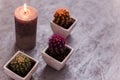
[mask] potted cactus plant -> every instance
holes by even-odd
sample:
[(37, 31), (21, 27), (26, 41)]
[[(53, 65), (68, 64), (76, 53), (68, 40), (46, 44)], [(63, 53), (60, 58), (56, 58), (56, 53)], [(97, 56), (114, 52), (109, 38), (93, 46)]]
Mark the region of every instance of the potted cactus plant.
[(38, 61), (29, 56), (24, 53), (20, 51), (18, 51), (4, 66), (4, 70), (6, 74), (16, 80), (30, 80), (31, 77), (33, 73), (34, 73), (38, 66)]
[(50, 23), (52, 30), (54, 33), (62, 35), (65, 39), (70, 33), (75, 26), (77, 22), (77, 20), (71, 17), (68, 10), (63, 8), (56, 10), (55, 15), (54, 13), (54, 18)]
[(72, 48), (68, 45), (65, 43), (65, 39), (61, 36), (57, 34), (54, 34), (49, 40), (48, 44), (49, 46), (44, 49), (42, 55), (43, 58), (47, 64), (57, 70), (59, 70), (63, 68), (66, 62), (72, 54), (73, 52), (73, 48)]

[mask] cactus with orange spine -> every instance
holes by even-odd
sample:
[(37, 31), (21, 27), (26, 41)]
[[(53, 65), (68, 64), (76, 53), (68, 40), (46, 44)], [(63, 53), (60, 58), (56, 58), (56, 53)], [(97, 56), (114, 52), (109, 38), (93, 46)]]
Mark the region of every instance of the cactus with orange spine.
[(59, 9), (55, 12), (54, 17), (54, 18), (53, 22), (59, 25), (60, 26), (61, 26), (67, 29), (68, 28), (70, 23), (71, 23), (71, 18), (68, 10), (66, 9)]

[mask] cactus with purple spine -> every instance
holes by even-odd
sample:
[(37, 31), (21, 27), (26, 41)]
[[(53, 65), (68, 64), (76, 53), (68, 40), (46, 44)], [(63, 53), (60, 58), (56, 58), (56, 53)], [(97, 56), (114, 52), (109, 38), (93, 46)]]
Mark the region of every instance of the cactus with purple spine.
[(66, 48), (65, 43), (65, 39), (61, 36), (57, 34), (54, 34), (49, 40), (49, 51), (51, 56), (58, 56), (59, 59), (61, 59), (61, 58), (65, 53)]

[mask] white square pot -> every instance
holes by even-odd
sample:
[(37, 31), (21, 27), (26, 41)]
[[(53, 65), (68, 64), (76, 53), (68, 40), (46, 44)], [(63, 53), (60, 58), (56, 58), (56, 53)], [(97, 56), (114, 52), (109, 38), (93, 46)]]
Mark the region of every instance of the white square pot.
[[(30, 79), (32, 75), (36, 70), (38, 66), (38, 64), (39, 62), (33, 58), (24, 53), (20, 51), (17, 51), (19, 52), (15, 52), (17, 53), (5, 64), (3, 68), (4, 68), (4, 71), (7, 75), (16, 80), (30, 80)], [(33, 67), (28, 73), (25, 77), (22, 77), (12, 71), (8, 68), (7, 67), (7, 66), (15, 57), (16, 56), (19, 54), (22, 54), (28, 57), (32, 60), (35, 61), (35, 65)]]
[(52, 21), (50, 22), (51, 28), (54, 33), (62, 35), (64, 38), (67, 38), (68, 36), (76, 25), (77, 21), (78, 20), (74, 19), (75, 20), (73, 24), (67, 29), (66, 29), (62, 27), (57, 24), (56, 24)]
[(45, 53), (48, 48), (47, 46), (43, 51), (42, 56), (45, 62), (50, 66), (55, 69), (59, 71), (60, 70), (63, 68), (66, 62), (70, 57), (73, 53), (74, 49), (73, 51), (73, 48), (72, 48), (68, 45), (65, 46), (70, 49), (70, 52), (62, 62), (61, 62), (50, 56), (46, 53)]

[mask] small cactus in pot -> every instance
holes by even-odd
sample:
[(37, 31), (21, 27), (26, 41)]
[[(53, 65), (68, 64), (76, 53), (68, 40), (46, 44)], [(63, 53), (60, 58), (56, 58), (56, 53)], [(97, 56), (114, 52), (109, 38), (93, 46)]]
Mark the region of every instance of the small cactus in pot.
[(33, 66), (33, 61), (29, 58), (23, 55), (23, 54), (19, 54), (9, 63), (8, 68), (17, 74), (23, 77), (27, 75), (26, 74), (30, 71)]
[(30, 80), (33, 73), (37, 70), (38, 64), (39, 62), (35, 59), (28, 55), (20, 51), (17, 51), (9, 60), (3, 67), (4, 68), (4, 72), (9, 76), (15, 80)]
[(57, 9), (55, 12), (53, 16), (53, 20), (51, 21), (50, 22), (51, 27), (52, 31), (56, 34), (60, 34), (61, 35), (65, 38), (67, 38), (75, 26), (76, 26), (77, 20), (72, 17), (71, 16), (68, 10), (64, 8), (59, 8), (61, 9)]
[(57, 70), (61, 70), (64, 66), (66, 62), (72, 54), (73, 52), (73, 48), (72, 48), (68, 45), (67, 45), (65, 40), (62, 36), (58, 34), (54, 34), (54, 36), (53, 34), (51, 38), (50, 38), (48, 42), (48, 46), (43, 50), (42, 56), (46, 63), (53, 68)]

